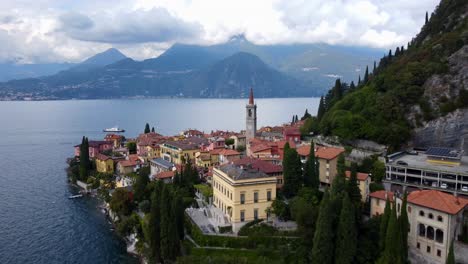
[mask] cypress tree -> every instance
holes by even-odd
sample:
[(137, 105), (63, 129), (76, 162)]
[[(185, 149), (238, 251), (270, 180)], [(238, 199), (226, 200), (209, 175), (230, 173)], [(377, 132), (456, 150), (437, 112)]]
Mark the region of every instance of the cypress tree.
[(335, 220), (334, 217), (333, 208), (328, 190), (326, 190), (323, 198), (321, 202), (320, 207), (319, 215), (317, 220), (316, 229), (314, 234), (313, 245), (312, 251), (311, 258), (313, 264), (332, 264), (334, 260), (335, 248), (334, 242), (335, 240), (334, 224)]
[(146, 200), (148, 195), (147, 196), (146, 190), (149, 180), (150, 169), (147, 165), (147, 167), (142, 167), (139, 172), (136, 178), (135, 184), (133, 185), (134, 197), (135, 201), (141, 201)]
[(148, 123), (146, 123), (144, 131), (145, 134), (150, 133), (150, 127)]
[(321, 96), (319, 105), (318, 109), (317, 116), (318, 121), (320, 121), (322, 118), (325, 112), (324, 98), (325, 97)]
[(184, 237), (184, 209), (181, 194), (177, 193), (176, 192), (175, 197), (173, 200), (173, 210), (175, 214), (174, 219), (176, 223), (176, 228), (179, 239), (182, 240)]
[(342, 154), (338, 157), (337, 164), (337, 173), (332, 183), (331, 189), (331, 193), (332, 197), (340, 196), (346, 189), (345, 174), (345, 162), (344, 155)]
[(317, 161), (315, 155), (315, 149), (314, 142), (311, 142), (310, 151), (309, 156), (304, 166), (304, 186), (310, 187), (314, 189), (314, 190), (318, 190), (319, 188), (320, 182), (318, 172), (318, 166)]
[(449, 252), (446, 260), (446, 264), (455, 264), (455, 259), (453, 245), (453, 240), (450, 245)]
[(361, 84), (361, 77), (359, 74), (358, 81), (358, 86), (362, 85)]
[(350, 89), (348, 90), (353, 91), (357, 88), (356, 87), (353, 81), (351, 81), (350, 88)]
[(399, 220), (398, 218), (400, 228), (401, 236), (401, 243), (402, 251), (401, 249), (402, 255), (402, 263), (407, 263), (408, 261), (408, 239), (409, 223), (407, 211), (407, 193), (405, 192), (402, 202), (401, 210)]
[(373, 68), (373, 73), (375, 76), (377, 67), (376, 65), (376, 61), (374, 61)]
[(306, 120), (308, 118), (312, 117), (310, 113), (308, 113), (308, 109), (306, 109), (304, 115), (301, 119), (302, 120)]
[(152, 193), (151, 198), (151, 204), (149, 220), (148, 226), (149, 234), (149, 238), (147, 239), (150, 249), (150, 255), (152, 262), (157, 263), (161, 262), (161, 249), (160, 245), (161, 235), (161, 218), (160, 220), (161, 212), (161, 201), (162, 181), (157, 181), (156, 184), (155, 189)]
[(367, 67), (366, 65), (366, 69), (363, 82), (365, 83), (363, 84), (367, 84), (367, 83), (369, 79), (368, 65)]
[(387, 198), (384, 211), (384, 212), (381, 218), (380, 226), (379, 239), (380, 237), (379, 245), (380, 251), (383, 252), (385, 248), (385, 242), (387, 229), (391, 211), (391, 207), (390, 202), (388, 196)]
[(299, 120), (297, 115), (295, 115), (295, 122), (296, 124)]
[(170, 193), (168, 185), (163, 185), (161, 196), (160, 209), (160, 227), (161, 233), (160, 238), (161, 258), (165, 261), (171, 261), (174, 257), (172, 247), (173, 245), (172, 236), (175, 235), (170, 232), (174, 230), (172, 230), (171, 225), (173, 225), (173, 220), (175, 220), (171, 218), (171, 200)]
[(339, 219), (336, 238), (335, 259), (335, 264), (343, 264), (354, 263), (354, 259), (357, 251), (357, 227), (355, 215), (355, 210), (353, 204), (349, 198), (347, 194), (344, 194), (342, 201), (342, 207)]
[(90, 167), (89, 152), (89, 145), (88, 140), (87, 138), (83, 136), (81, 145), (80, 146), (80, 157), (79, 176), (81, 181), (85, 181), (87, 179), (89, 172)]
[(429, 19), (428, 17), (428, 13), (426, 10), (425, 19), (425, 26), (427, 24)]
[(283, 166), (284, 184), (283, 189), (286, 197), (291, 197), (296, 195), (301, 186), (302, 182), (302, 164), (299, 155), (295, 149), (289, 148), (289, 143), (287, 151), (285, 146), (283, 161)]
[(388, 58), (390, 61), (391, 59), (393, 55), (392, 56), (392, 51), (391, 48), (389, 51)]
[(153, 126), (151, 129), (151, 132), (155, 133), (153, 132), (155, 132), (155, 128)]
[(295, 122), (295, 116), (293, 114), (291, 124), (294, 124)]
[(349, 198), (353, 204), (357, 212), (359, 213), (360, 209), (361, 201), (362, 198), (358, 184), (357, 175), (357, 164), (353, 163), (351, 167), (351, 172), (350, 179), (347, 181), (346, 186), (347, 191)]
[(401, 240), (400, 241), (401, 236), (397, 216), (396, 204), (394, 202), (390, 215), (386, 232), (385, 243), (385, 248), (380, 258), (377, 263), (380, 264), (385, 264), (390, 263), (401, 264), (401, 252), (399, 252)]
[(336, 79), (334, 88), (333, 89), (333, 98), (337, 100), (341, 99), (343, 93), (342, 92), (342, 86), (341, 81), (340, 79)]

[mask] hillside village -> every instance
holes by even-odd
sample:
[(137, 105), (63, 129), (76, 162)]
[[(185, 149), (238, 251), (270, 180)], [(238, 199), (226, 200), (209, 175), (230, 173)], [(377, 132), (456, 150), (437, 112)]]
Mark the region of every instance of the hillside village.
[[(191, 128), (175, 136), (163, 136), (146, 125), (145, 132), (132, 139), (119, 134), (106, 134), (102, 141), (83, 138), (83, 143), (75, 147), (75, 158), (70, 161), (70, 176), (89, 193), (98, 193), (106, 202), (106, 208), (117, 227), (117, 231), (128, 239), (130, 251), (151, 259), (151, 255), (145, 255), (145, 247), (151, 246), (141, 229), (140, 222), (149, 221), (154, 197), (148, 194), (165, 185), (181, 186), (184, 191), (173, 190), (174, 194), (183, 193), (181, 206), (185, 215), (177, 244), (180, 249), (170, 256), (157, 255), (162, 259), (183, 260), (191, 257), (181, 240), (189, 241), (190, 246), (198, 249), (206, 247), (241, 248), (272, 247), (260, 241), (250, 246), (248, 241), (257, 236), (295, 240), (301, 237), (311, 250), (305, 258), (316, 262), (316, 242), (327, 238), (320, 236), (321, 220), (327, 207), (326, 201), (336, 196), (343, 209), (335, 216), (337, 225), (341, 225), (345, 207), (354, 212), (355, 219), (346, 224), (355, 225), (355, 233), (367, 225), (374, 226), (381, 242), (366, 258), (380, 260), (388, 250), (383, 244), (390, 241), (384, 234), (390, 231), (390, 221), (406, 217), (408, 226), (405, 241), (407, 248), (406, 258), (415, 263), (444, 263), (451, 253), (460, 263), (468, 262), (468, 158), (462, 151), (446, 148), (415, 149), (396, 153), (379, 153), (361, 150), (361, 156), (354, 155), (358, 149), (329, 143), (319, 136), (301, 134), (301, 127), (311, 115), (306, 112), (301, 120), (295, 115), (292, 122), (281, 126), (257, 128), (257, 109), (252, 89), (246, 108), (246, 130), (238, 132), (228, 131), (213, 131), (206, 133)], [(229, 239), (241, 238), (246, 240), (245, 244), (227, 246), (230, 242), (218, 243), (221, 237)], [(86, 170), (81, 166), (83, 158), (90, 161)], [(359, 243), (354, 250), (352, 260), (363, 245)], [(128, 219), (139, 218), (138, 225)], [(285, 242), (276, 240), (274, 248)], [(88, 157), (81, 151), (88, 147)], [(337, 236), (342, 236), (339, 226)], [(250, 260), (257, 260), (255, 253)]]

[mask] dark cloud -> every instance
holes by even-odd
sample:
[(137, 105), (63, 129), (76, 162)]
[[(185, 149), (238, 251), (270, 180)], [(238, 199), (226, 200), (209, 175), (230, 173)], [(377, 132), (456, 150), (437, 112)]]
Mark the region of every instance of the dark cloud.
[(82, 14), (72, 13), (67, 14), (60, 17), (61, 26), (59, 30), (63, 32), (72, 38), (77, 40), (107, 43), (137, 43), (177, 41), (198, 38), (203, 31), (201, 24), (186, 22), (179, 18), (172, 16), (166, 9), (160, 8), (154, 8), (148, 11), (140, 10), (112, 14), (104, 13), (99, 13), (91, 17)]

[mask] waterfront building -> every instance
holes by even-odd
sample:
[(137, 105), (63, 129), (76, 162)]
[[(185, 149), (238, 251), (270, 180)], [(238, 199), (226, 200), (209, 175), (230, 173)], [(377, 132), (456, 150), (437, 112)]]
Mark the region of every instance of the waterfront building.
[[(89, 153), (89, 157), (91, 158), (95, 158), (97, 154), (102, 152), (105, 151), (112, 150), (113, 146), (113, 142), (107, 141), (99, 141), (91, 140), (88, 142), (89, 148), (88, 147)], [(80, 156), (80, 148), (81, 144), (74, 146), (75, 150), (74, 152), (75, 156)]]
[(276, 197), (276, 186), (277, 178), (266, 174), (249, 166), (239, 166), (232, 164), (225, 164), (217, 168), (213, 168), (213, 177), (212, 181), (213, 191), (213, 205), (218, 208), (223, 212), (224, 216), (228, 218), (232, 225), (234, 232), (238, 231), (240, 227), (246, 223), (256, 219), (266, 219), (268, 216), (265, 210), (270, 207), (272, 202)]
[(120, 148), (124, 139), (125, 138), (121, 135), (113, 134), (107, 134), (104, 139), (106, 141), (112, 142), (114, 148)]
[(257, 107), (254, 101), (253, 89), (251, 87), (250, 92), (249, 101), (247, 105), (246, 106), (246, 139), (248, 143), (251, 139), (255, 138), (257, 127)]
[(137, 172), (140, 168), (142, 166), (143, 162), (136, 154), (133, 154), (128, 156), (126, 160), (119, 161), (117, 164), (117, 172), (121, 175), (126, 175), (130, 173)]
[(385, 209), (387, 198), (389, 201), (391, 206), (393, 205), (394, 199), (394, 193), (390, 191), (381, 190), (377, 191), (376, 191), (369, 194), (370, 202), (370, 215), (371, 217), (383, 214)]
[[(371, 182), (371, 177), (370, 179), (369, 174), (365, 173), (357, 172), (357, 176), (358, 186), (360, 190), (362, 201), (363, 203), (367, 201), (369, 194), (369, 186)], [(347, 170), (345, 175), (347, 179), (350, 179), (351, 176), (351, 172)]]
[(112, 158), (106, 155), (105, 155), (98, 153), (96, 156), (95, 160), (96, 166), (96, 171), (102, 173), (107, 173), (112, 174), (114, 171), (114, 162)]
[(400, 152), (387, 156), (386, 161), (386, 176), (384, 182), (388, 184), (400, 185), (428, 189), (436, 189), (449, 192), (461, 194), (468, 194), (468, 156), (463, 156), (463, 152), (448, 148), (438, 148), (430, 148), (425, 151), (408, 151)]
[[(435, 190), (419, 190), (408, 193), (407, 204), (408, 219), (410, 224), (410, 229), (408, 235), (408, 244), (409, 248), (430, 259), (432, 263), (445, 263), (452, 241), (458, 240), (458, 236), (462, 233), (463, 227), (467, 225), (468, 219), (466, 215), (468, 208), (468, 199), (454, 195)], [(401, 199), (397, 197), (397, 203), (398, 213), (400, 213)]]
[(162, 158), (175, 164), (176, 165), (182, 165), (186, 161), (190, 160), (194, 160), (196, 152), (199, 152), (199, 146), (193, 143), (186, 141), (167, 141), (160, 146), (161, 150), (161, 156)]

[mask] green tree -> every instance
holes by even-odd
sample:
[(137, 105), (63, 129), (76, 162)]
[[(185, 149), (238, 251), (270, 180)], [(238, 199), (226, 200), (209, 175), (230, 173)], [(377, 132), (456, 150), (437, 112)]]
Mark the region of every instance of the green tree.
[(425, 19), (425, 26), (427, 24), (429, 20), (428, 13), (426, 10)]
[(126, 216), (130, 215), (133, 208), (131, 199), (129, 193), (123, 188), (117, 188), (113, 193), (110, 202), (110, 209), (114, 212), (121, 218), (123, 217), (121, 216)]
[(273, 214), (275, 214), (279, 219), (284, 220), (289, 220), (290, 218), (290, 209), (288, 205), (281, 199), (278, 198), (278, 197), (274, 200), (273, 201), (271, 207)]
[(150, 133), (150, 127), (148, 123), (146, 123), (144, 131), (145, 134)]
[(153, 126), (151, 129), (152, 134), (153, 133), (155, 132), (155, 128)]
[(309, 156), (304, 166), (304, 186), (313, 188), (314, 189), (318, 190), (320, 184), (319, 175), (319, 170), (318, 161), (316, 160), (315, 153), (315, 147), (314, 142), (311, 142)]
[(402, 259), (402, 263), (407, 263), (408, 261), (408, 240), (409, 224), (407, 208), (407, 194), (406, 191), (403, 197), (400, 214), (400, 216), (398, 219), (400, 228), (401, 236), (401, 242), (400, 244), (402, 248), (401, 252)]
[(357, 164), (353, 163), (351, 167), (351, 173), (350, 178), (347, 182), (346, 184), (346, 188), (349, 198), (353, 204), (357, 212), (359, 213), (362, 199), (361, 193), (358, 185), (357, 174)]
[(402, 260), (401, 256), (402, 252), (400, 252), (401, 234), (397, 217), (397, 212), (395, 203), (393, 205), (388, 223), (385, 240), (385, 248), (381, 256), (377, 262), (379, 264), (402, 264)]
[(456, 262), (455, 263), (455, 258), (453, 246), (453, 242), (451, 242), (450, 245), (449, 252), (446, 260), (446, 264), (455, 264)]
[(326, 191), (320, 205), (320, 210), (319, 215), (317, 221), (316, 228), (313, 241), (313, 245), (312, 249), (311, 260), (313, 264), (332, 264), (334, 260), (335, 248), (335, 234), (334, 225), (335, 221), (334, 216), (335, 215), (333, 211), (334, 209), (330, 199), (330, 195), (328, 191)]
[(165, 184), (162, 189), (161, 200), (161, 208), (160, 212), (161, 218), (161, 234), (160, 239), (161, 255), (164, 262), (169, 262), (174, 261), (178, 254), (179, 254), (180, 248), (179, 234), (177, 232), (177, 224), (174, 220), (175, 215), (172, 201), (174, 197), (169, 185)]
[(385, 175), (385, 164), (382, 162), (378, 160), (375, 160), (373, 164), (373, 166), (371, 170), (371, 176), (372, 180), (378, 183), (380, 183), (384, 177)]
[(367, 84), (369, 80), (369, 73), (368, 66), (366, 66), (366, 70), (364, 76), (364, 81), (363, 79), (364, 84)]
[(343, 264), (354, 263), (354, 259), (356, 255), (357, 247), (357, 226), (355, 214), (354, 206), (350, 198), (345, 194), (342, 201), (342, 208), (340, 214), (336, 238), (335, 259), (335, 264)]
[(89, 145), (88, 140), (87, 138), (83, 136), (81, 145), (80, 146), (80, 162), (79, 173), (79, 177), (81, 181), (86, 181), (89, 174), (90, 165), (89, 154)]
[(159, 263), (161, 259), (161, 246), (160, 242), (161, 238), (161, 203), (162, 181), (157, 181), (155, 187), (155, 188), (151, 196), (151, 206), (148, 224), (148, 228), (149, 230), (147, 239), (150, 249), (150, 259), (155, 263)]
[(149, 182), (150, 166), (146, 166), (141, 168), (136, 178), (136, 180), (133, 186), (134, 196), (135, 201), (139, 202), (148, 199), (147, 186)]
[(136, 142), (132, 141), (130, 141), (126, 143), (126, 146), (130, 154), (135, 154), (137, 150), (137, 147)]
[(390, 202), (388, 197), (387, 196), (384, 212), (381, 218), (380, 225), (380, 236), (379, 247), (381, 252), (383, 252), (385, 248), (386, 233), (387, 233), (388, 222), (390, 217), (391, 211), (391, 207)]
[(320, 121), (322, 118), (326, 110), (324, 102), (324, 98), (325, 97), (321, 96), (319, 105), (317, 115), (317, 119)]
[(302, 185), (302, 164), (300, 160), (300, 157), (295, 149), (289, 148), (289, 144), (287, 142), (288, 148), (285, 144), (283, 159), (283, 169), (284, 183), (283, 190), (286, 197), (292, 197), (296, 195)]
[(308, 114), (308, 109), (306, 109), (304, 114), (302, 118), (301, 117), (301, 121), (306, 120), (308, 118), (312, 117), (312, 116), (309, 112)]
[(346, 190), (345, 173), (346, 168), (345, 167), (345, 159), (343, 154), (342, 154), (338, 156), (337, 165), (337, 173), (332, 183), (331, 189), (331, 193), (332, 197), (334, 197), (338, 196), (344, 192)]

